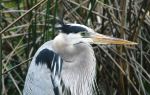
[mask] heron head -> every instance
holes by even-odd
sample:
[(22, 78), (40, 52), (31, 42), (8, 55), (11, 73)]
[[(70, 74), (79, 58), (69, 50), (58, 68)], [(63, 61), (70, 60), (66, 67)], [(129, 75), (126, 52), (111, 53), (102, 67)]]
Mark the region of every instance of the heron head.
[(62, 24), (64, 25), (60, 25), (62, 26), (58, 28), (61, 33), (65, 34), (68, 41), (72, 44), (76, 44), (82, 42), (93, 44), (125, 44), (132, 45), (137, 44), (137, 43), (129, 41), (123, 39), (115, 38), (100, 34), (96, 32), (92, 29), (84, 25), (78, 24)]

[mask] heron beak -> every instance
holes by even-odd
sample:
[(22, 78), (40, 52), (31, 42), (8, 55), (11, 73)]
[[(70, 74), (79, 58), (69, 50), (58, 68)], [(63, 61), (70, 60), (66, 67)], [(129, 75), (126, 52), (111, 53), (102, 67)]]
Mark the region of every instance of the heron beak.
[(122, 39), (116, 38), (111, 37), (100, 34), (96, 33), (92, 34), (90, 38), (93, 40), (89, 43), (99, 44), (112, 45), (134, 45), (139, 44), (131, 41), (130, 41)]

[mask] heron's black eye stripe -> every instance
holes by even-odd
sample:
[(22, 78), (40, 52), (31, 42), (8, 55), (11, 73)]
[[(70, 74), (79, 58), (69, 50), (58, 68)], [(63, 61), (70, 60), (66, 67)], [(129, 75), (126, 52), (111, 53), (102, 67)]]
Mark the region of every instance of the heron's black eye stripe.
[(67, 33), (65, 34), (74, 33), (78, 33), (84, 31), (88, 31), (86, 29), (80, 26), (75, 26), (67, 25), (63, 25), (61, 28), (62, 32)]

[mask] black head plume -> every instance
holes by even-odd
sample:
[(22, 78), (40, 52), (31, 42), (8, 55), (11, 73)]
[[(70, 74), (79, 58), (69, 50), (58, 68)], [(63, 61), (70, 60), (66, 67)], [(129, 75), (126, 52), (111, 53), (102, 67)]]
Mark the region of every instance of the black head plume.
[(57, 29), (64, 33), (68, 34), (71, 33), (77, 33), (87, 31), (87, 29), (83, 27), (78, 24), (66, 24), (62, 22), (58, 23), (60, 24), (59, 27), (55, 28)]

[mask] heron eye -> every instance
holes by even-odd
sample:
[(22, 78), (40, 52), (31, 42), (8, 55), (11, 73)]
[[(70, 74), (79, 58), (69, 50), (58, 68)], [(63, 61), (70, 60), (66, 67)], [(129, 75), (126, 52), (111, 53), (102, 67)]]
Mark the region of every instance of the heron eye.
[(79, 33), (82, 35), (80, 36), (86, 36), (88, 34), (84, 32)]

